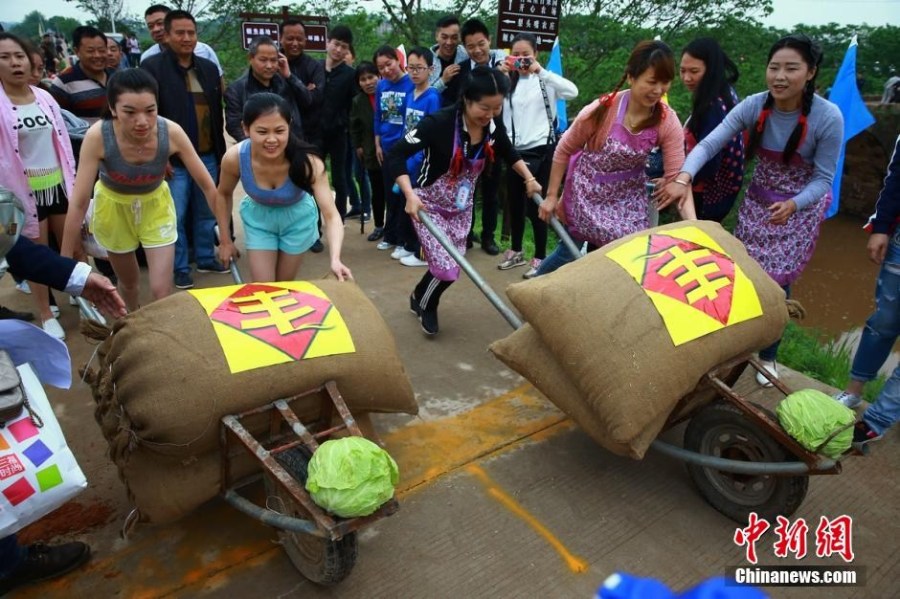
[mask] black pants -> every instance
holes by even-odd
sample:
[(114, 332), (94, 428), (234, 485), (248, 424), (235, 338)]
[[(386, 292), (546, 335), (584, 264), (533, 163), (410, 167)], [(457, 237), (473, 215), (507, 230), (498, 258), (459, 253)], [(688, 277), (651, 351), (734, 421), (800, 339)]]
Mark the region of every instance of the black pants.
[(322, 153), (322, 158), (330, 157), (332, 185), (335, 191), (335, 201), (338, 212), (343, 222), (347, 211), (348, 190), (347, 185), (347, 134), (345, 129), (325, 132), (320, 141), (319, 147)]
[[(538, 205), (525, 194), (525, 185), (523, 180), (513, 169), (508, 169), (507, 174), (508, 203), (510, 212), (510, 219), (511, 249), (516, 252), (522, 251), (526, 215), (531, 222), (534, 234), (535, 253), (534, 257), (543, 260), (546, 256), (546, 250), (548, 233), (547, 224), (538, 217)], [(552, 146), (543, 146), (531, 150), (520, 152), (530, 171), (542, 186), (542, 195), (545, 195), (552, 161)]]
[[(411, 217), (405, 212), (405, 198), (400, 194), (394, 193), (393, 188), (395, 180), (390, 177), (385, 164), (382, 169), (384, 180), (383, 188), (385, 196), (387, 212), (384, 234), (384, 240), (392, 245), (401, 246), (408, 251), (417, 252), (420, 246), (413, 226)], [(373, 196), (373, 207), (375, 201)]]
[(371, 203), (372, 217), (376, 228), (385, 228), (385, 194), (383, 173), (381, 169), (367, 169), (368, 176), (371, 186), (371, 192), (372, 196)]
[[(486, 168), (480, 179), (482, 207), (482, 225), (481, 238), (482, 242), (493, 241), (497, 226), (499, 209), (498, 194), (501, 178), (501, 165), (499, 161), (495, 161)], [(473, 219), (470, 231), (474, 230), (475, 214), (475, 208), (473, 204)]]

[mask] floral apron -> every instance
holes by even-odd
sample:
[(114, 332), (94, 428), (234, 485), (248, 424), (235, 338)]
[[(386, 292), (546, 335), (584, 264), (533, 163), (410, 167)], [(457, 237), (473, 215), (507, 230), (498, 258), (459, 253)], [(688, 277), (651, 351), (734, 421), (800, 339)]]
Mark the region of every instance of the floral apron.
[[(447, 236), (458, 251), (462, 254), (466, 254), (466, 240), (472, 223), (472, 210), (476, 182), (484, 167), (485, 159), (480, 157), (484, 148), (483, 144), (476, 157), (471, 159), (465, 158), (462, 172), (454, 177), (449, 170), (430, 185), (416, 190), (434, 224)], [(421, 222), (413, 221), (414, 226), (422, 247), (431, 274), (440, 280), (453, 282), (459, 278), (460, 267)], [(460, 143), (459, 125), (457, 120), (452, 156), (455, 155)], [(490, 143), (489, 138), (486, 134), (482, 144)]]
[(770, 224), (769, 206), (776, 202), (792, 199), (809, 183), (814, 171), (814, 165), (806, 163), (796, 154), (788, 165), (782, 162), (782, 152), (760, 149), (757, 153), (758, 159), (751, 183), (739, 211), (735, 235), (745, 246), (750, 256), (758, 262), (769, 276), (782, 286), (790, 285), (798, 278), (813, 254), (819, 232), (819, 226), (831, 201), (831, 192), (790, 216), (785, 225)]
[(569, 230), (575, 237), (586, 240), (599, 247), (632, 233), (649, 228), (648, 203), (646, 184), (645, 163), (650, 150), (657, 145), (658, 131), (656, 127), (646, 129), (636, 134), (631, 132), (624, 126), (623, 121), (628, 102), (624, 98), (604, 146), (598, 151), (585, 150), (573, 155), (570, 159), (564, 191), (565, 199), (563, 203)]

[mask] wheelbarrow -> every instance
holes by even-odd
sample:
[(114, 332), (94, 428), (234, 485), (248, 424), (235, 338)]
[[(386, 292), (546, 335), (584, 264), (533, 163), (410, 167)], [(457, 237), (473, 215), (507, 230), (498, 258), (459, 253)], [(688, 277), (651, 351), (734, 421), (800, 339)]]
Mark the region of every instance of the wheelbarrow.
[[(328, 513), (316, 504), (305, 488), (309, 460), (323, 441), (347, 435), (364, 436), (334, 382), (329, 381), (316, 388), (274, 401), (239, 414), (223, 416), (220, 420), (219, 435), (221, 458), (221, 479), (220, 496), (235, 509), (277, 529), (279, 540), (293, 565), (307, 579), (321, 585), (333, 585), (347, 578), (356, 563), (358, 550), (357, 533), (360, 529), (397, 511), (400, 505), (394, 497), (369, 516), (356, 518), (339, 518)], [(261, 478), (264, 484), (265, 500), (262, 506), (248, 498), (244, 492)], [(78, 298), (79, 306), (84, 316), (105, 325), (105, 319), (88, 301)], [(235, 260), (231, 261), (231, 275), (236, 284), (244, 283)], [(248, 457), (257, 468), (255, 473), (242, 477)]]
[[(333, 381), (329, 381), (320, 387), (258, 407), (240, 414), (222, 417), (220, 424), (220, 446), (222, 461), (221, 496), (234, 508), (278, 530), (279, 539), (292, 563), (303, 576), (319, 585), (332, 585), (340, 582), (350, 574), (357, 560), (357, 532), (365, 526), (398, 511), (400, 505), (394, 497), (369, 516), (345, 519), (328, 514), (314, 502), (305, 488), (308, 463), (321, 442), (345, 434), (364, 436)], [(243, 454), (252, 456), (262, 468), (262, 473), (243, 479), (236, 476), (233, 463)], [(263, 507), (246, 498), (239, 491), (260, 479), (264, 480), (266, 500)], [(236, 259), (229, 264), (234, 284), (244, 284)], [(307, 408), (312, 404), (318, 404), (319, 408), (311, 417)], [(252, 432), (253, 428), (264, 431), (263, 440)], [(259, 426), (260, 419), (266, 421), (265, 426)], [(334, 424), (336, 415), (341, 423)]]
[[(650, 447), (664, 454), (686, 462), (688, 471), (703, 498), (718, 511), (737, 522), (745, 525), (751, 512), (772, 521), (777, 515), (790, 516), (800, 507), (807, 493), (809, 476), (816, 474), (838, 474), (841, 470), (841, 463), (805, 448), (786, 433), (770, 411), (736, 392), (734, 385), (748, 366), (763, 374), (784, 395), (792, 393), (781, 381), (771, 375), (755, 357), (745, 355), (721, 364), (705, 374), (693, 391), (683, 397), (672, 412), (663, 430), (667, 430), (687, 420), (683, 448), (657, 439)], [(522, 328), (524, 322), (496, 293), (434, 223), (426, 211), (419, 211), (419, 219), (491, 303), (514, 329)], [(551, 218), (551, 226), (572, 254), (578, 258), (582, 255), (564, 228), (555, 218)], [(532, 199), (539, 204), (543, 198), (535, 194)], [(821, 445), (827, 444), (839, 429)]]

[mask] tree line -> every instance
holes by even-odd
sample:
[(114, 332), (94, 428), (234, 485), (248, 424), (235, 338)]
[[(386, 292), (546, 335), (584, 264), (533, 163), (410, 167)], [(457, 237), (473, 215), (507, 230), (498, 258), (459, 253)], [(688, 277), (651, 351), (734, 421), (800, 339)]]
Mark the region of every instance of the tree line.
[[(692, 39), (706, 35), (717, 39), (741, 71), (736, 90), (742, 97), (765, 89), (765, 65), (768, 46), (786, 33), (802, 31), (823, 45), (825, 54), (818, 80), (821, 93), (825, 94), (833, 81), (852, 36), (858, 33), (860, 46), (856, 63), (863, 94), (880, 95), (884, 81), (900, 68), (900, 26), (839, 25), (811, 26), (799, 24), (790, 30), (764, 26), (757, 19), (771, 13), (771, 0), (735, 0), (713, 3), (702, 0), (637, 0), (615, 3), (602, 0), (562, 0), (562, 15), (559, 28), (565, 75), (579, 86), (579, 97), (567, 107), (571, 118), (584, 105), (611, 88), (619, 80), (629, 52), (637, 41), (660, 36), (677, 54)], [(362, 4), (348, 0), (314, 0), (290, 6), (294, 14), (330, 15), (331, 24), (346, 23), (354, 32), (357, 60), (368, 60), (380, 44), (429, 45), (433, 43), (433, 25), (440, 16), (449, 12), (463, 17), (478, 16), (495, 31), (498, 0), (453, 0), (445, 12), (422, 8), (419, 0), (370, 0)], [(238, 12), (271, 12), (269, 0), (168, 0), (167, 5), (192, 11), (200, 20), (200, 39), (216, 47), (229, 80), (237, 79), (246, 67), (246, 57), (240, 43)], [(37, 38), (38, 22), (71, 38), (71, 30), (80, 23), (75, 18), (45, 17), (35, 10), (12, 30), (32, 39)], [(93, 18), (85, 21), (109, 32), (109, 0), (73, 0)], [(117, 31), (135, 32), (146, 46), (151, 42), (140, 15), (125, 15), (117, 21)], [(689, 111), (690, 99), (686, 90), (676, 80), (671, 87), (669, 102), (683, 118)]]

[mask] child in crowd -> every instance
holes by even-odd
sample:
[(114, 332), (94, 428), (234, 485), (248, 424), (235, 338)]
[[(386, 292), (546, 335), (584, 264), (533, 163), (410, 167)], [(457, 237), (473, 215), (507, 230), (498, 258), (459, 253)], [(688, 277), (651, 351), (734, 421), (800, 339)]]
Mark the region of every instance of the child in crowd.
[(356, 77), (358, 85), (362, 92), (355, 97), (351, 106), (349, 130), (353, 148), (358, 159), (362, 161), (371, 184), (371, 203), (372, 217), (375, 227), (367, 239), (372, 242), (381, 240), (384, 236), (385, 216), (385, 200), (384, 179), (380, 162), (376, 154), (375, 137), (374, 132), (375, 96), (379, 79), (378, 70), (373, 63), (364, 60), (356, 69)]
[[(414, 130), (423, 117), (440, 109), (442, 105), (440, 93), (429, 84), (434, 59), (432, 51), (418, 45), (407, 54), (407, 71), (415, 87), (412, 94), (408, 96), (405, 114), (405, 133)], [(408, 266), (428, 266), (420, 254), (421, 247), (415, 234), (410, 217), (404, 213), (402, 219), (404, 238), (408, 240), (402, 251), (395, 251), (401, 264)], [(424, 162), (424, 152), (420, 152), (408, 159), (407, 169), (414, 182)], [(395, 184), (392, 190), (399, 195), (399, 187)], [(405, 255), (407, 250), (411, 251), (411, 255)]]
[(414, 85), (410, 78), (402, 72), (396, 49), (388, 45), (383, 45), (375, 52), (374, 62), (382, 78), (377, 85), (375, 97), (374, 118), (375, 150), (378, 161), (382, 168), (387, 211), (383, 240), (378, 244), (377, 249), (386, 250), (396, 247), (395, 253), (397, 260), (413, 253), (404, 251), (404, 245), (413, 241), (404, 237), (407, 232), (402, 225), (405, 204), (403, 198), (392, 191), (393, 180), (386, 172), (385, 157), (393, 145), (403, 137), (405, 109), (408, 96), (412, 94)]

